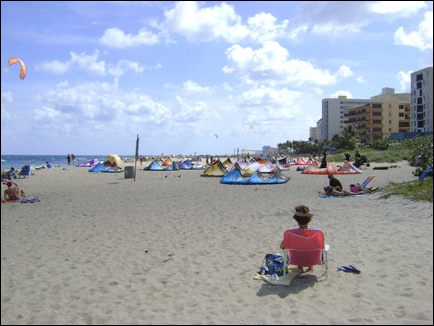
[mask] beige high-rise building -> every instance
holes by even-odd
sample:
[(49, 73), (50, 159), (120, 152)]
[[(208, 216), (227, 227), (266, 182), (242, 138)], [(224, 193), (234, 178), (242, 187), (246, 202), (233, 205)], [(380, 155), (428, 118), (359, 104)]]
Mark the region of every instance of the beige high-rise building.
[(345, 115), (347, 119), (344, 123), (354, 125), (358, 130), (360, 134), (362, 143), (372, 143), (373, 140), (390, 137), (391, 133), (400, 132), (410, 132), (410, 93), (395, 93), (393, 88), (383, 88), (382, 94), (371, 97), (371, 102), (359, 107), (348, 109)]
[(317, 128), (315, 127), (310, 127), (309, 134), (309, 138), (313, 140), (312, 141), (316, 140), (317, 138)]

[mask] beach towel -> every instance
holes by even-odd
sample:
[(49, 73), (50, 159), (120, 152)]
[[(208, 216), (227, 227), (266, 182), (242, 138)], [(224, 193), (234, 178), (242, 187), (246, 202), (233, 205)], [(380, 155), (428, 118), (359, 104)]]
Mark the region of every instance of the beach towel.
[(345, 196), (329, 196), (322, 194), (323, 195), (318, 195), (322, 198), (341, 198), (354, 197), (365, 196), (370, 195), (370, 193), (366, 193), (366, 194), (355, 195)]
[(268, 274), (264, 275), (257, 273), (256, 274), (254, 278), (254, 280), (261, 280), (268, 283), (272, 285), (280, 285), (289, 286), (294, 278), (303, 272), (298, 268), (290, 268), (285, 275), (286, 276), (278, 276), (275, 274), (272, 275)]
[(36, 197), (29, 196), (24, 198), (13, 200), (8, 200), (2, 199), (1, 203), (15, 203), (13, 202), (29, 203), (40, 202), (40, 200)]
[(31, 203), (40, 202), (40, 200), (36, 197), (29, 196), (20, 200), (21, 203)]

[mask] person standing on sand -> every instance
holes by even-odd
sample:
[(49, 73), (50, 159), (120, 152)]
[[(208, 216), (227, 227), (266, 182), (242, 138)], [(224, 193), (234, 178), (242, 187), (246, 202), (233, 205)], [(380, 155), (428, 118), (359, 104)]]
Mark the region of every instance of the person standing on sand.
[(141, 154), (140, 159), (140, 164), (141, 166), (143, 161), (143, 157)]
[(71, 158), (69, 154), (68, 154), (66, 158), (67, 158), (68, 165), (71, 165)]
[(76, 161), (75, 155), (73, 154), (71, 154), (71, 156), (72, 164), (75, 165)]
[(326, 168), (327, 166), (326, 158), (327, 154), (327, 150), (324, 150), (322, 155), (321, 164), (320, 168)]

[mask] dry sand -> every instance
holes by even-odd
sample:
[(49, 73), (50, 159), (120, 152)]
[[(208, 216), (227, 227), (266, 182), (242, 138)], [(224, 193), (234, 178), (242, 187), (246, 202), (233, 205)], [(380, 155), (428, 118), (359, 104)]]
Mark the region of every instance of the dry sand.
[[(433, 203), (417, 202), (396, 196), (381, 198), (381, 192), (367, 196), (333, 199), (319, 198), (319, 190), (328, 183), (326, 176), (303, 175), (294, 168), (284, 174), (292, 178), (284, 185), (244, 186), (219, 184), (220, 178), (200, 178), (202, 171), (138, 172), (136, 180), (124, 178), (124, 173), (90, 174), (87, 168), (66, 167), (35, 171), (35, 175), (16, 181), (30, 196), (39, 196), (40, 203), (9, 203), (1, 205), (1, 324), (311, 324), (433, 324)], [(290, 211), (298, 204), (308, 205), (315, 215), (310, 226), (322, 229), (329, 245), (329, 279), (323, 282), (322, 267), (293, 281), (290, 287), (274, 286), (253, 279), (267, 253), (278, 253), (284, 230), (296, 227)], [(403, 162), (388, 170), (371, 170), (375, 166), (391, 164), (374, 164), (361, 175), (337, 176), (347, 190), (350, 183), (363, 181), (369, 176), (376, 176), (370, 185), (382, 188), (390, 183), (414, 180), (413, 168)], [(337, 271), (337, 266), (353, 264), (363, 272), (359, 275)]]

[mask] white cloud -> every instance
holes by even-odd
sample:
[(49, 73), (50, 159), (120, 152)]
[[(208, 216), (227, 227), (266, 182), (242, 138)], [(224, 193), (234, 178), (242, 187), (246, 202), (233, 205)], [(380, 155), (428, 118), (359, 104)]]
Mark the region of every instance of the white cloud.
[(230, 91), (233, 91), (234, 90), (233, 87), (229, 86), (229, 85), (227, 82), (222, 85), (223, 89)]
[[(74, 87), (68, 87), (67, 83), (59, 83), (56, 87), (36, 97), (42, 103), (49, 103), (41, 108), (33, 110), (37, 126), (47, 131), (52, 126), (56, 130), (55, 126), (62, 124), (67, 124), (76, 131), (82, 128), (92, 130), (100, 130), (107, 133), (111, 129), (116, 128), (128, 132), (139, 128), (138, 122), (142, 127), (145, 123), (151, 129), (158, 126), (166, 125), (172, 116), (172, 111), (163, 105), (152, 100), (146, 95), (133, 92), (127, 93), (121, 92), (118, 88), (118, 81), (116, 77), (112, 83), (90, 82), (81, 84)], [(46, 118), (51, 118), (48, 122)]]
[(12, 93), (11, 91), (5, 91), (7, 92), (2, 92), (1, 95), (1, 102), (4, 103), (9, 103), (13, 102)]
[(400, 83), (401, 85), (401, 92), (405, 92), (410, 93), (411, 91), (411, 73), (414, 71), (409, 71), (406, 73), (402, 71), (400, 71), (396, 77)]
[(64, 62), (60, 62), (56, 60), (49, 62), (40, 63), (36, 65), (36, 70), (44, 71), (55, 74), (63, 74), (69, 72), (72, 68), (77, 67), (92, 75), (101, 76), (105, 76), (107, 73), (111, 75), (119, 77), (128, 71), (132, 71), (136, 73), (141, 73), (146, 69), (159, 69), (162, 67), (160, 63), (153, 67), (147, 67), (138, 62), (127, 60), (119, 60), (116, 65), (109, 63), (106, 71), (106, 65), (105, 61), (98, 61), (99, 51), (96, 49), (92, 55), (88, 55), (84, 52), (80, 54), (74, 52), (70, 52), (71, 60)]
[(300, 11), (298, 15), (294, 18), (294, 22), (300, 26), (309, 26), (312, 32), (325, 35), (328, 34), (334, 36), (345, 33), (353, 34), (361, 32), (362, 28), (374, 22), (378, 22), (391, 21), (400, 17), (408, 17), (416, 13), (427, 6), (423, 1), (388, 1), (376, 2), (362, 1), (358, 2), (350, 1), (325, 1), (321, 2), (313, 1), (306, 1), (301, 4)]
[(355, 78), (358, 83), (365, 83), (367, 80), (365, 78), (361, 77), (357, 77)]
[(421, 9), (427, 7), (424, 1), (381, 1), (370, 4), (370, 9), (373, 13), (384, 14), (398, 14), (403, 17), (407, 17), (412, 14), (416, 13)]
[(71, 66), (71, 62), (67, 62), (63, 63), (59, 61), (55, 60), (54, 61), (41, 63), (36, 65), (35, 70), (48, 72), (54, 74), (64, 74), (68, 72)]
[(259, 43), (269, 40), (286, 37), (290, 39), (296, 39), (300, 33), (304, 32), (305, 28), (298, 28), (291, 32), (288, 32), (287, 28), (289, 21), (285, 20), (278, 24), (276, 18), (270, 14), (265, 13), (261, 13), (247, 19), (247, 25), (241, 24), (241, 17), (235, 13), (233, 6), (222, 3), (212, 7), (200, 8), (196, 2), (186, 2), (182, 1), (177, 3), (174, 8), (165, 12), (165, 19), (160, 26), (164, 33), (174, 32), (185, 37), (191, 42), (209, 42), (221, 39), (225, 41), (234, 43), (241, 42), (252, 42)]
[(115, 27), (106, 30), (104, 34), (98, 41), (102, 44), (110, 47), (121, 48), (132, 47), (142, 45), (154, 45), (160, 43), (160, 37), (150, 31), (148, 31), (144, 28), (140, 29), (138, 35), (126, 34), (120, 29)]
[(105, 74), (105, 62), (103, 61), (99, 61), (98, 63), (97, 59), (99, 55), (99, 51), (95, 50), (93, 55), (86, 55), (84, 52), (80, 54), (76, 54), (75, 52), (71, 52), (71, 63), (76, 63), (79, 67), (93, 75), (104, 76)]
[(222, 70), (225, 73), (240, 77), (246, 84), (263, 83), (269, 83), (270, 85), (281, 84), (293, 84), (296, 86), (301, 86), (306, 84), (315, 85), (334, 85), (340, 80), (354, 75), (349, 67), (342, 65), (334, 75), (331, 75), (328, 70), (324, 70), (314, 67), (312, 63), (295, 59), (289, 60), (289, 54), (287, 50), (274, 41), (267, 41), (262, 44), (262, 48), (255, 50), (249, 47), (243, 48), (238, 45), (234, 45), (226, 51), (228, 63)]
[(130, 70), (136, 72), (136, 73), (140, 73), (144, 71), (146, 67), (145, 66), (141, 66), (139, 62), (135, 62), (127, 60), (120, 60), (115, 67), (111, 64), (108, 65), (108, 73), (115, 76), (119, 76), (123, 75), (126, 71)]
[(394, 36), (395, 44), (399, 45), (403, 45), (415, 47), (420, 50), (433, 49), (433, 12), (426, 12), (424, 16), (426, 18), (419, 25), (418, 31), (413, 31), (408, 34), (405, 33), (403, 27), (399, 27)]
[(248, 116), (245, 120), (245, 123), (255, 123), (257, 124), (262, 121), (286, 120), (294, 118), (300, 110), (300, 99), (305, 95), (301, 92), (289, 90), (285, 88), (281, 89), (276, 89), (269, 87), (262, 86), (259, 88), (244, 92), (237, 97), (236, 102), (237, 106), (245, 111)]
[(180, 112), (174, 116), (174, 121), (179, 122), (197, 122), (205, 115), (208, 108), (207, 104), (201, 101), (197, 102), (196, 104), (192, 106), (188, 104), (185, 100), (178, 96), (176, 96), (177, 103), (180, 108)]
[(48, 107), (44, 106), (40, 109), (37, 109), (33, 110), (34, 114), (35, 114), (34, 118), (37, 120), (46, 119), (44, 118), (52, 119), (59, 116), (61, 113), (58, 111)]
[(182, 89), (184, 93), (184, 94), (201, 93), (210, 93), (214, 91), (214, 89), (209, 87), (202, 87), (196, 83), (191, 80), (187, 80), (189, 81), (183, 83), (183, 87)]

